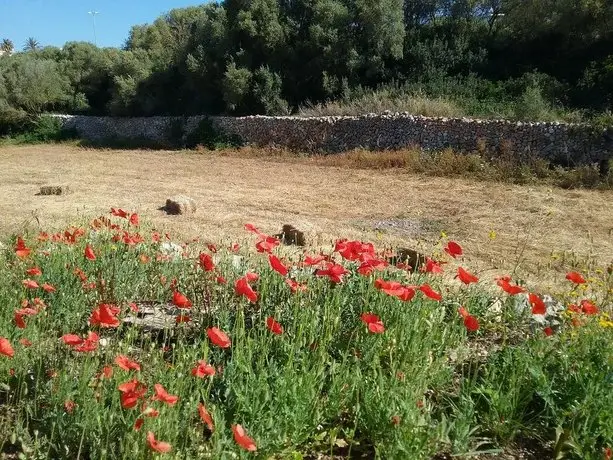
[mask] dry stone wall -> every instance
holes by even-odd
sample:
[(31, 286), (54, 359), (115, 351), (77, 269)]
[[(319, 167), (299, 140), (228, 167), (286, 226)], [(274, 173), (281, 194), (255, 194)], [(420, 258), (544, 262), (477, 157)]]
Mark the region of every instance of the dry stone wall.
[[(410, 146), (418, 146), (426, 150), (440, 150), (448, 147), (463, 152), (480, 151), (495, 152), (511, 152), (520, 160), (524, 157), (537, 155), (559, 164), (575, 165), (599, 162), (611, 158), (612, 151), (606, 144), (603, 136), (587, 125), (538, 122), (515, 122), (503, 120), (486, 120), (438, 118), (415, 116), (404, 113), (387, 113), (375, 115), (301, 118), (256, 116), (240, 117), (210, 117), (214, 126), (225, 133), (239, 137), (246, 144), (282, 146), (303, 151), (333, 153), (357, 148), (376, 149), (395, 149)], [(193, 131), (204, 117), (157, 117), (121, 118), (59, 115), (65, 127), (75, 129), (81, 138), (92, 141), (117, 140), (146, 140), (154, 142), (168, 140), (173, 126), (181, 125), (185, 136)]]

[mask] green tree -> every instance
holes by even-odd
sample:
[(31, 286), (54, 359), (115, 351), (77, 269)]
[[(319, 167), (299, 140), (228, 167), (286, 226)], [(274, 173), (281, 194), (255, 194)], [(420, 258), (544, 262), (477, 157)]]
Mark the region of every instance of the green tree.
[(4, 54), (10, 55), (12, 54), (14, 50), (14, 46), (13, 42), (9, 39), (4, 38), (0, 43), (0, 51)]
[(31, 51), (32, 52), (36, 51), (40, 48), (40, 44), (35, 38), (31, 37), (30, 37), (28, 38), (27, 38), (24, 44), (23, 50), (27, 52), (27, 51)]

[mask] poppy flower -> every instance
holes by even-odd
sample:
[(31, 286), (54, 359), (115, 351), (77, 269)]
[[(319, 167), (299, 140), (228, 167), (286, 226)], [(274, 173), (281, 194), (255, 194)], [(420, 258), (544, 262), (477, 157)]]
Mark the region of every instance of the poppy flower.
[(249, 301), (253, 303), (257, 302), (258, 296), (256, 292), (252, 289), (248, 282), (247, 277), (243, 277), (238, 279), (235, 283), (235, 293), (240, 296), (245, 296)]
[(387, 261), (374, 258), (370, 258), (370, 259), (363, 261), (356, 271), (363, 276), (368, 276), (375, 271), (381, 271), (385, 269), (389, 265)]
[(141, 254), (139, 257), (139, 259), (142, 264), (146, 264), (150, 262), (151, 260), (151, 258), (146, 254)]
[(382, 333), (386, 330), (383, 323), (378, 316), (372, 313), (362, 313), (361, 318), (362, 322), (367, 325), (369, 332), (376, 334)]
[(568, 272), (566, 275), (566, 279), (576, 284), (582, 284), (586, 283), (586, 281), (580, 273), (576, 272)]
[(71, 414), (74, 410), (76, 406), (77, 406), (75, 402), (71, 400), (68, 400), (64, 402), (64, 409), (67, 414)]
[(34, 267), (27, 270), (26, 269), (26, 274), (29, 276), (38, 276), (42, 275), (42, 271), (38, 267)]
[(227, 348), (231, 346), (231, 341), (227, 335), (222, 331), (216, 327), (212, 327), (207, 329), (207, 335), (213, 344), (222, 348)]
[(43, 290), (49, 293), (56, 292), (56, 288), (52, 285), (48, 283), (45, 283), (41, 286)]
[(119, 308), (113, 305), (107, 304), (100, 304), (97, 309), (95, 309), (90, 317), (89, 322), (92, 325), (98, 325), (101, 327), (109, 328), (118, 327), (120, 324), (120, 320), (115, 316), (121, 312)]
[(21, 338), (19, 341), (20, 344), (25, 347), (29, 347), (32, 346), (32, 342), (28, 339), (26, 338)]
[(272, 269), (277, 272), (282, 276), (286, 276), (288, 273), (288, 269), (275, 255), (271, 254), (269, 256), (269, 263)]
[(199, 415), (201, 420), (207, 425), (208, 429), (212, 432), (214, 431), (214, 425), (213, 420), (210, 414), (202, 403), (198, 403), (198, 413)]
[(48, 241), (49, 237), (48, 233), (44, 232), (40, 232), (38, 237), (38, 241), (43, 242), (44, 242)]
[(205, 246), (207, 246), (208, 250), (212, 252), (213, 253), (217, 253), (217, 249), (216, 245), (212, 243), (209, 243)]
[(599, 310), (598, 307), (588, 300), (582, 300), (580, 303), (582, 312), (586, 314), (587, 315), (592, 315), (597, 314)]
[(240, 244), (236, 243), (233, 243), (229, 248), (231, 252), (238, 252), (240, 249)]
[(248, 436), (247, 435), (244, 429), (241, 425), (237, 424), (238, 425), (232, 425), (232, 429), (235, 442), (241, 447), (246, 450), (252, 452), (254, 452), (258, 449), (253, 439)]
[(111, 213), (112, 215), (117, 217), (126, 218), (128, 217), (128, 213), (125, 211), (121, 209), (119, 209), (111, 208)]
[(138, 214), (134, 213), (130, 216), (129, 220), (129, 224), (136, 227), (137, 226), (139, 226), (139, 218)]
[(61, 337), (61, 338), (63, 342), (67, 345), (72, 346), (81, 344), (84, 340), (80, 337), (78, 335), (72, 334), (66, 334)]
[(337, 284), (342, 282), (342, 277), (349, 273), (342, 265), (336, 264), (332, 262), (328, 262), (325, 269), (320, 269), (316, 270), (315, 275), (318, 276), (327, 276), (333, 284)]
[(458, 267), (457, 273), (456, 277), (462, 282), (467, 285), (471, 284), (472, 283), (476, 283), (480, 280), (479, 279), (478, 277), (470, 273), (463, 268), (462, 267)]
[(208, 272), (213, 271), (215, 267), (212, 256), (209, 254), (205, 253), (201, 253), (199, 256), (199, 264), (202, 269)]
[(410, 301), (415, 295), (415, 290), (413, 287), (405, 286), (398, 282), (394, 281), (387, 281), (380, 279), (375, 280), (375, 287), (380, 290), (391, 296), (397, 297), (399, 299), (406, 302)]
[(252, 233), (259, 234), (260, 234), (260, 231), (253, 225), (249, 223), (247, 224), (245, 224), (244, 229)]
[(175, 319), (175, 324), (179, 324), (191, 322), (191, 317), (187, 315), (177, 315)]
[(199, 378), (203, 378), (206, 376), (214, 376), (216, 372), (215, 368), (207, 363), (203, 360), (199, 360), (198, 365), (191, 370), (192, 375)]
[(452, 257), (455, 258), (462, 255), (463, 254), (463, 250), (461, 246), (457, 243), (453, 241), (449, 241), (444, 249), (444, 251)]
[(311, 256), (306, 256), (303, 262), (304, 265), (311, 266), (317, 265), (321, 263), (322, 262), (327, 260), (326, 256), (319, 254), (321, 255)]
[(254, 282), (258, 280), (259, 279), (259, 275), (257, 273), (249, 272), (247, 274), (246, 272), (245, 279), (249, 282)]
[(85, 258), (86, 258), (91, 261), (96, 260), (96, 256), (92, 248), (88, 243), (85, 248), (84, 253)]
[(474, 316), (470, 315), (468, 311), (462, 306), (458, 307), (458, 313), (462, 316), (464, 325), (468, 331), (473, 332), (479, 330), (479, 325), (478, 321)]
[(139, 364), (131, 359), (124, 355), (119, 355), (115, 358), (114, 362), (122, 369), (126, 371), (135, 370), (140, 371), (141, 369)]
[(33, 280), (29, 279), (25, 279), (27, 280), (23, 280), (22, 283), (27, 289), (34, 289), (39, 288), (39, 286), (37, 282)]
[(151, 449), (159, 453), (167, 453), (171, 451), (172, 447), (169, 443), (156, 440), (153, 432), (149, 431), (146, 437), (148, 443)]
[(14, 315), (14, 320), (17, 328), (23, 329), (27, 326), (23, 318), (25, 316), (30, 316), (34, 315), (38, 312), (37, 311), (31, 308), (23, 308), (15, 310)]
[(227, 284), (227, 280), (222, 276), (217, 276), (216, 278), (216, 282), (219, 284)]
[(11, 344), (8, 339), (4, 337), (0, 337), (0, 355), (2, 355), (6, 356), (10, 358), (13, 358), (14, 354), (14, 350)]
[(280, 323), (278, 323), (272, 316), (267, 318), (266, 323), (267, 327), (272, 333), (276, 335), (280, 335), (283, 334), (283, 328)]
[(545, 327), (543, 330), (544, 334), (549, 337), (549, 336), (553, 335), (554, 332), (552, 328), (550, 327)]
[(419, 287), (419, 290), (427, 297), (436, 301), (438, 301), (442, 300), (442, 298), (441, 294), (433, 290), (428, 284), (424, 284)]
[(133, 379), (118, 386), (118, 389), (121, 393), (120, 401), (123, 408), (128, 409), (134, 408), (137, 404), (140, 398), (144, 396), (147, 390), (146, 386), (141, 382), (136, 379)]
[(86, 339), (85, 339), (73, 334), (64, 334), (61, 338), (66, 345), (71, 346), (74, 351), (79, 352), (89, 352), (94, 351), (98, 348), (99, 336), (95, 333), (91, 331)]
[(503, 289), (507, 293), (510, 295), (516, 295), (525, 292), (525, 289), (517, 285), (512, 285), (510, 282), (511, 278), (508, 276), (505, 276), (498, 278), (497, 285)]
[(280, 244), (280, 241), (276, 238), (269, 236), (261, 235), (255, 245), (258, 252), (263, 253), (270, 253), (274, 248)]
[(15, 253), (17, 257), (23, 259), (23, 258), (27, 258), (30, 254), (31, 253), (31, 249), (27, 248), (24, 241), (21, 237), (18, 237), (16, 242), (15, 249)]
[(528, 297), (530, 303), (532, 307), (532, 314), (537, 315), (545, 315), (546, 313), (546, 306), (542, 299), (537, 295), (533, 293), (530, 293)]
[(299, 291), (306, 291), (308, 287), (304, 284), (299, 283), (294, 280), (290, 278), (286, 278), (288, 279), (285, 279), (285, 283), (289, 286), (292, 292), (295, 293)]
[(141, 417), (140, 417), (136, 419), (136, 420), (133, 427), (135, 431), (140, 431), (141, 428), (144, 423), (144, 419)]
[(169, 394), (165, 388), (160, 384), (155, 384), (154, 387), (155, 394), (152, 398), (152, 400), (156, 400), (164, 402), (171, 406), (175, 405), (179, 399), (179, 396)]
[(113, 375), (113, 368), (110, 366), (104, 366), (102, 369), (101, 373), (99, 374), (99, 378), (103, 378), (110, 379)]
[(192, 303), (186, 296), (181, 293), (177, 291), (174, 291), (173, 294), (172, 302), (176, 307), (180, 308), (187, 309), (192, 307)]

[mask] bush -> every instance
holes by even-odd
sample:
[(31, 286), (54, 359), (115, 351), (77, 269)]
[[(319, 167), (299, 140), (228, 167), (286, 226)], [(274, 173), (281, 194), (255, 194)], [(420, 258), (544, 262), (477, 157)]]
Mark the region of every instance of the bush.
[(237, 147), (241, 145), (241, 140), (236, 136), (229, 135), (218, 130), (214, 125), (211, 119), (207, 117), (201, 120), (196, 128), (186, 136), (184, 146), (188, 148), (196, 148), (194, 147), (202, 146), (212, 150), (223, 148)]
[(8, 137), (10, 142), (19, 143), (33, 143), (58, 142), (77, 138), (77, 133), (72, 130), (64, 129), (59, 118), (46, 115), (38, 116), (28, 116), (24, 113), (20, 112), (6, 113), (6, 118), (3, 117), (4, 114), (0, 114), (0, 134)]

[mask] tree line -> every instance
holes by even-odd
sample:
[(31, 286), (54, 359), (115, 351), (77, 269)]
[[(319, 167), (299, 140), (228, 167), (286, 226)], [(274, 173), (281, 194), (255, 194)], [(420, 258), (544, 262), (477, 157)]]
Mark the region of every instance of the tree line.
[(382, 88), (406, 88), (424, 95), (469, 101), (474, 109), (531, 94), (572, 110), (599, 112), (613, 109), (613, 3), (609, 0), (229, 0), (169, 11), (151, 24), (133, 26), (123, 48), (99, 48), (87, 42), (68, 42), (61, 48), (40, 45), (32, 38), (25, 51), (15, 52), (9, 39), (0, 41), (0, 121), (48, 111), (126, 116), (164, 114), (290, 114), (302, 106), (351, 97)]

